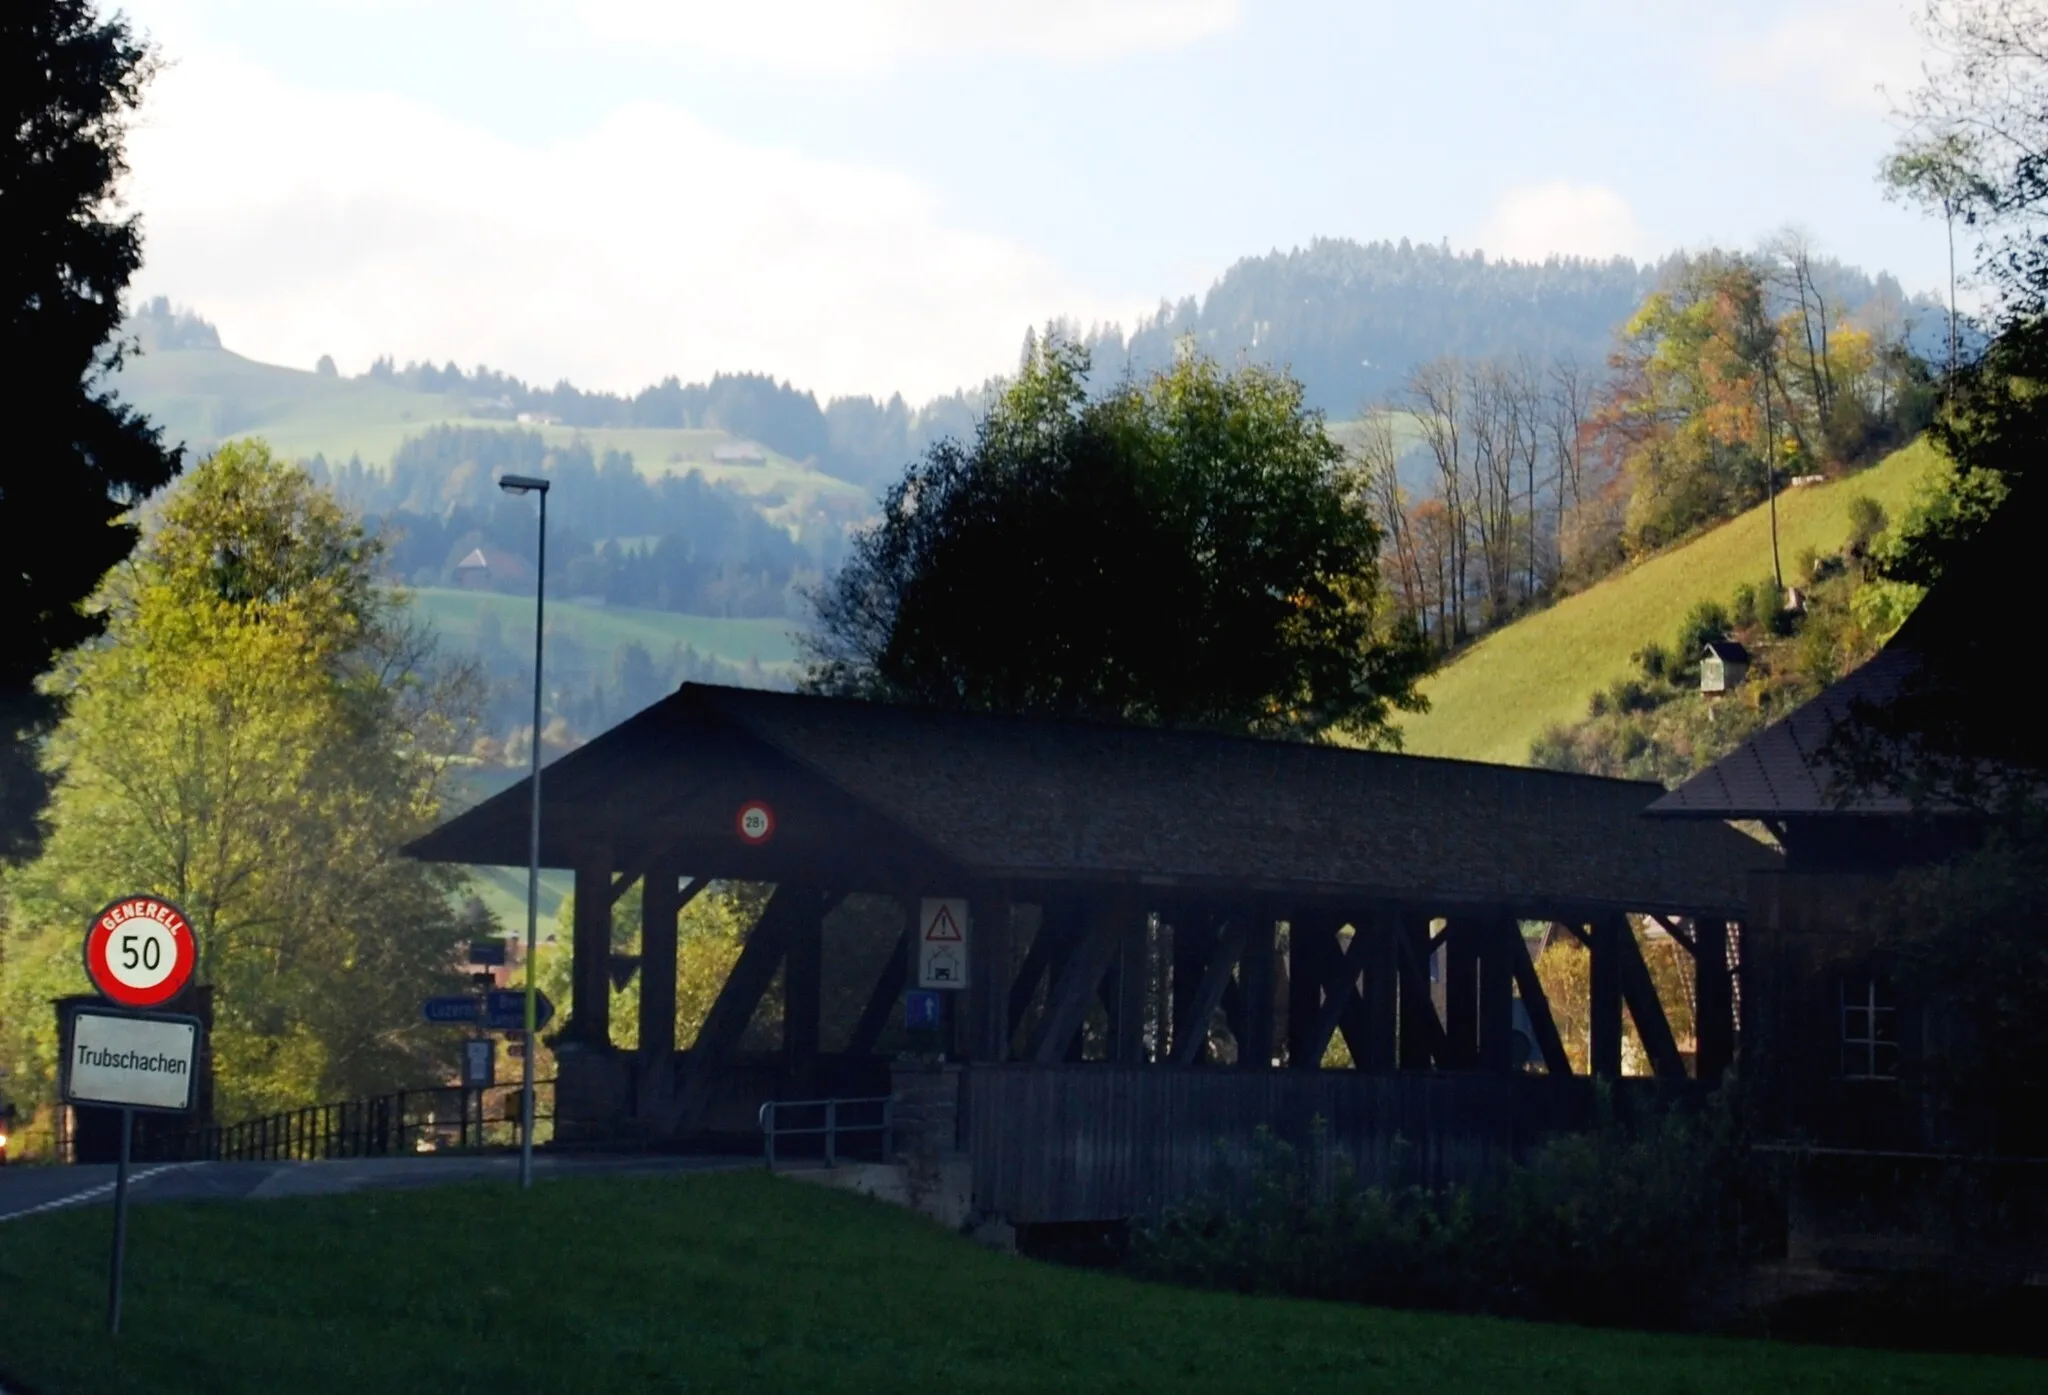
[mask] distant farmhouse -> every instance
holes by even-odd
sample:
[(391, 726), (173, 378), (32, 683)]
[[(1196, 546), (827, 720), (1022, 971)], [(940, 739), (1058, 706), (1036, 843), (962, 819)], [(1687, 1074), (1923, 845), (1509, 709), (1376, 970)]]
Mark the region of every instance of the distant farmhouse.
[(516, 422), (521, 425), (539, 426), (544, 425), (557, 425), (561, 423), (561, 418), (553, 413), (529, 411), (522, 411), (517, 414)]
[(736, 441), (722, 444), (714, 448), (712, 455), (715, 462), (723, 464), (764, 464), (768, 458), (764, 448), (751, 442)]

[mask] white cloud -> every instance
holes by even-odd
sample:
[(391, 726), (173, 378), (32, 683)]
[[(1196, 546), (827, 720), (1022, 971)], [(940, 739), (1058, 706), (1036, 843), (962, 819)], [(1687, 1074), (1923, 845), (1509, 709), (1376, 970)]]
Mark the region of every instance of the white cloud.
[(1074, 61), (1089, 61), (1176, 47), (1232, 29), (1241, 17), (1241, 0), (739, 0), (580, 0), (580, 15), (600, 36), (621, 41), (682, 47), (792, 70), (816, 73), (869, 73), (918, 58), (990, 55)]
[(1826, 0), (1794, 6), (1762, 35), (1739, 42), (1723, 42), (1709, 52), (1711, 70), (1728, 85), (1765, 91), (1789, 107), (1845, 113), (1859, 119), (1883, 114), (1918, 81), (1923, 50), (1902, 0), (1864, 0), (1860, 3)]
[(1491, 258), (1539, 262), (1552, 255), (1604, 258), (1616, 255), (1641, 257), (1652, 254), (1632, 209), (1620, 193), (1603, 186), (1553, 182), (1511, 189), (1499, 199), (1475, 241)]
[(902, 390), (914, 399), (976, 381), (1009, 365), (1024, 327), (1054, 314), (1128, 318), (1133, 308), (1089, 298), (1040, 258), (1008, 240), (951, 226), (930, 191), (897, 172), (825, 162), (791, 150), (746, 145), (674, 107), (640, 104), (615, 111), (589, 136), (539, 145), (514, 144), (398, 96), (301, 90), (240, 62), (186, 44), (179, 64), (159, 78), (131, 144), (133, 205), (143, 212), (147, 259), (136, 290), (170, 295), (216, 320), (229, 347), (265, 359), (308, 367), (324, 351), (354, 372), (379, 353), (499, 366), (527, 377), (631, 389), (673, 372), (689, 380), (720, 368), (766, 370), (822, 392)]

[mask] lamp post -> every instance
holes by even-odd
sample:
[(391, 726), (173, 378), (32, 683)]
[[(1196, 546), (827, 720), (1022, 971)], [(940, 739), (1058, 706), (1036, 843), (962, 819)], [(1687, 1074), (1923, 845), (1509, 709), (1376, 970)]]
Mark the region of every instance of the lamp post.
[(533, 716), (531, 742), (529, 870), (525, 951), (525, 993), (522, 1062), (520, 1188), (531, 1188), (535, 1118), (536, 974), (538, 887), (540, 859), (541, 728), (546, 509), (550, 481), (537, 477), (507, 475), (500, 477), (499, 487), (511, 495), (539, 494)]

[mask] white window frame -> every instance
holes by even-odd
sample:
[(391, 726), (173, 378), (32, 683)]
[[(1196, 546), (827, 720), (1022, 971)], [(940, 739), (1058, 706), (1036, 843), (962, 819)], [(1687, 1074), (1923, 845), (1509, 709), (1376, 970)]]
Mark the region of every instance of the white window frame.
[[(1839, 985), (1838, 1037), (1841, 1049), (1842, 1077), (1851, 1080), (1889, 1081), (1898, 1079), (1897, 1062), (1900, 1048), (1897, 1003), (1891, 987), (1876, 975), (1844, 976)], [(1890, 1069), (1879, 1069), (1879, 1048), (1889, 1046), (1892, 1059)], [(1862, 1031), (1852, 1029), (1851, 1013), (1862, 1013)], [(1880, 1030), (1881, 1024), (1890, 1027), (1888, 1032)]]

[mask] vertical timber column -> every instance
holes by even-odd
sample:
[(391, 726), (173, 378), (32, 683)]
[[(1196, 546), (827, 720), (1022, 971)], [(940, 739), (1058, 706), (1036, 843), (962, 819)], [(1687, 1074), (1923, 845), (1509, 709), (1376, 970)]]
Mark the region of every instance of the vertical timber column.
[(1622, 1068), (1622, 976), (1620, 936), (1632, 933), (1623, 913), (1602, 913), (1593, 923), (1589, 971), (1590, 1057), (1591, 1072), (1596, 1078), (1619, 1079)]
[(1401, 913), (1399, 906), (1384, 903), (1373, 906), (1356, 927), (1356, 933), (1370, 935), (1365, 958), (1363, 985), (1365, 1050), (1357, 1065), (1370, 1072), (1383, 1073), (1395, 1069), (1399, 994), (1398, 972)]
[(1734, 1061), (1735, 1041), (1733, 976), (1729, 966), (1727, 923), (1712, 916), (1694, 920), (1696, 955), (1696, 1079), (1708, 1084), (1718, 1084)]
[(1423, 1070), (1432, 1067), (1434, 1047), (1440, 1029), (1428, 978), (1431, 917), (1426, 912), (1403, 910), (1398, 917), (1400, 942), (1397, 946), (1400, 988), (1399, 1067), (1404, 1070)]
[(664, 1075), (676, 1049), (676, 1019), (679, 888), (680, 874), (671, 867), (655, 867), (647, 872), (643, 883), (638, 1047), (643, 1061), (643, 1072)]
[(783, 1039), (785, 1067), (795, 1088), (809, 1095), (817, 1084), (822, 1008), (823, 950), (823, 921), (833, 903), (829, 898), (812, 891), (801, 921), (792, 926), (784, 969), (784, 1016)]
[(977, 896), (970, 905), (968, 1028), (965, 1055), (969, 1061), (1000, 1063), (1010, 1055), (1009, 1007), (1012, 961), (1012, 900), (1006, 889)]
[(1272, 1063), (1275, 1020), (1275, 972), (1277, 955), (1275, 918), (1270, 907), (1255, 904), (1249, 912), (1251, 920), (1240, 973), (1241, 995), (1245, 1028), (1238, 1052), (1238, 1065), (1268, 1069)]
[(574, 868), (574, 905), (571, 954), (571, 1022), (574, 1038), (590, 1049), (610, 1046), (609, 1012), (613, 857), (610, 849), (585, 849)]
[(1452, 1069), (1469, 1069), (1479, 1065), (1479, 979), (1480, 949), (1487, 923), (1478, 915), (1468, 913), (1449, 918), (1445, 943), (1445, 1023), (1447, 1046), (1445, 1066)]
[(1116, 1006), (1112, 1060), (1121, 1065), (1143, 1064), (1147, 1058), (1145, 1029), (1151, 979), (1150, 946), (1151, 917), (1137, 902), (1124, 907), (1119, 939), (1118, 958), (1115, 980)]
[(1479, 1065), (1488, 1072), (1506, 1073), (1512, 1069), (1513, 1003), (1513, 944), (1509, 937), (1520, 935), (1519, 923), (1513, 915), (1503, 912), (1478, 923), (1485, 933), (1479, 960)]
[(1326, 915), (1297, 910), (1290, 915), (1286, 1038), (1288, 1067), (1293, 1070), (1315, 1070), (1321, 1067), (1321, 1052), (1314, 1049), (1313, 1039), (1322, 1004), (1322, 988), (1333, 972), (1335, 952), (1334, 929)]

